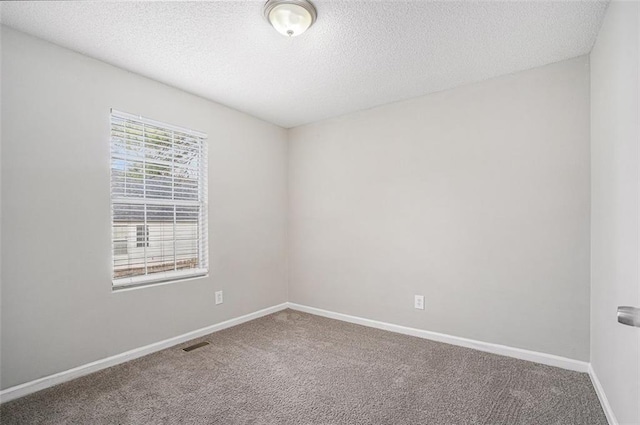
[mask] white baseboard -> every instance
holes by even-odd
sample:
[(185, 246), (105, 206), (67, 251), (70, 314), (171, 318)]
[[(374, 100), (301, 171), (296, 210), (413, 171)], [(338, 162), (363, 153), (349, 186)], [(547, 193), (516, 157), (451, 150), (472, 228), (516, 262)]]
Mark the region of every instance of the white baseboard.
[(589, 373), (610, 425), (618, 425), (601, 386), (589, 363), (549, 354), (495, 344), (382, 322), (288, 302), (274, 306), (187, 333), (90, 363), (65, 371), (41, 378), (0, 391), (0, 402), (6, 402), (103, 369), (159, 351), (184, 342), (289, 308), (308, 313), (352, 323), (436, 341), (520, 359), (580, 372)]
[(289, 302), (288, 307), (292, 309), (334, 319), (389, 331), (450, 344), (529, 361), (570, 370), (587, 373), (589, 369), (589, 363), (554, 355), (480, 341), (429, 331), (392, 324), (330, 311)]
[(288, 303), (284, 303), (267, 308), (216, 324), (158, 342), (141, 347), (103, 359), (99, 360), (65, 371), (41, 378), (0, 391), (0, 402), (6, 402), (67, 381), (131, 360), (141, 357), (184, 342), (252, 320), (283, 310), (288, 307)]
[(617, 420), (602, 386), (591, 364), (589, 364), (588, 373), (600, 402), (606, 417), (609, 425), (617, 425), (619, 424)]

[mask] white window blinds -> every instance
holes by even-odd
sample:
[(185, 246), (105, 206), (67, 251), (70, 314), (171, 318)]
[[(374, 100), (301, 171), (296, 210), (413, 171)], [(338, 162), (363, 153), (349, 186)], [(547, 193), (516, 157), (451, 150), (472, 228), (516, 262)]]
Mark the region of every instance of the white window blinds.
[(206, 134), (162, 123), (130, 114), (111, 110), (111, 194), (113, 281), (114, 286), (136, 285), (184, 278), (206, 274), (208, 270), (207, 215), (207, 138)]

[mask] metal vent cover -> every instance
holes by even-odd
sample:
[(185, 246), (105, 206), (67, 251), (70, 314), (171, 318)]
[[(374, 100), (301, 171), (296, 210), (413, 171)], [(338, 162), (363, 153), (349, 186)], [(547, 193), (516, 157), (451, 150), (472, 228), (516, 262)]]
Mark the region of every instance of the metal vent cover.
[(204, 341), (187, 347), (183, 348), (183, 351), (188, 352), (192, 351), (198, 348), (200, 348), (204, 346), (209, 345), (209, 342)]

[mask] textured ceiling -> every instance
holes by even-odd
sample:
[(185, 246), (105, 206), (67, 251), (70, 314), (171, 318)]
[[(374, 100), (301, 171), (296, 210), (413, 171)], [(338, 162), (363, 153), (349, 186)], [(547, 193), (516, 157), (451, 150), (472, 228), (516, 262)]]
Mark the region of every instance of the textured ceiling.
[(287, 38), (277, 33), (262, 17), (262, 1), (175, 2), (2, 2), (1, 23), (126, 69), (199, 95), (285, 127), (291, 127), (566, 59), (588, 53), (594, 44), (606, 8), (607, 2), (446, 2), (414, 1), (315, 1), (319, 19), (306, 33), (294, 38)]

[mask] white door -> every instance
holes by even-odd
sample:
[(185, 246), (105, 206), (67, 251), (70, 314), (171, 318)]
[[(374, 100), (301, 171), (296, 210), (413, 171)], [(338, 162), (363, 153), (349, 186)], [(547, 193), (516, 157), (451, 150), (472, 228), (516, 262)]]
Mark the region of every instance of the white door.
[(635, 327), (635, 315), (638, 310), (626, 309), (616, 318), (618, 306), (640, 307), (640, 42), (640, 9), (639, 2), (613, 1), (609, 3), (598, 37), (590, 55), (591, 91), (591, 272), (591, 363), (594, 380), (605, 410), (612, 423), (624, 425), (640, 425), (640, 327)]

